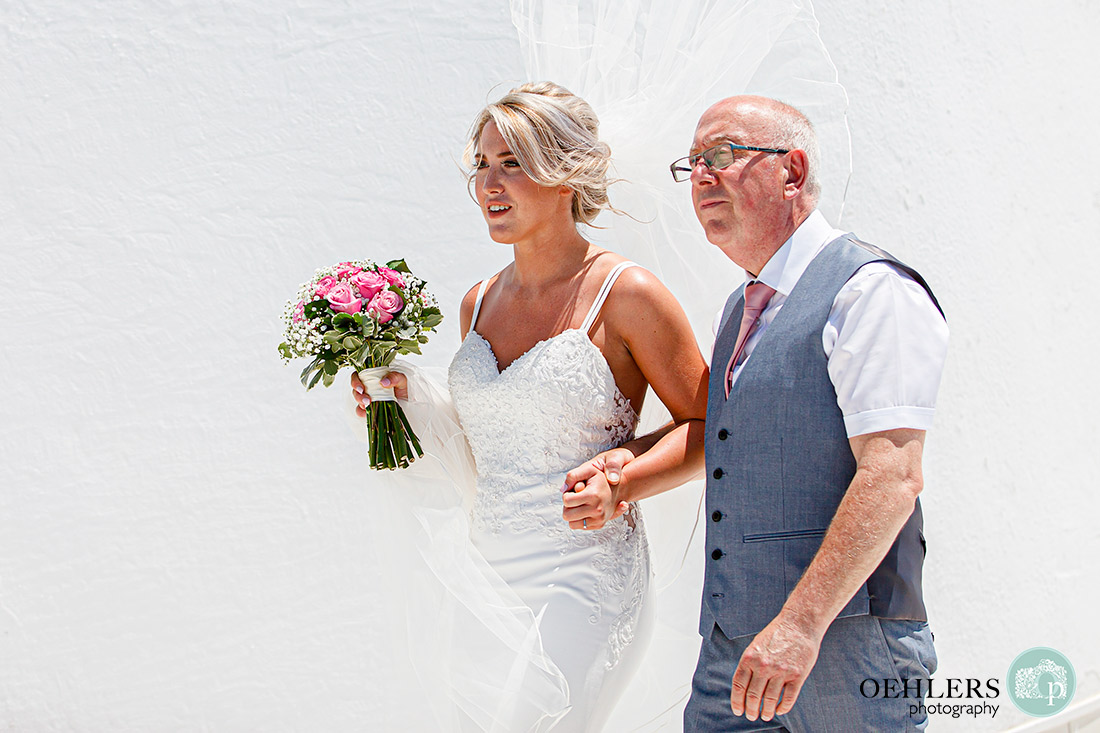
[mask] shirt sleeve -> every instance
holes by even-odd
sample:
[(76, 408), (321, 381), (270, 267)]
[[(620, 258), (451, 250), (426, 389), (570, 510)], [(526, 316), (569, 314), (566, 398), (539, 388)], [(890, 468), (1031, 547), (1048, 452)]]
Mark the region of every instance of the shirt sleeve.
[(946, 357), (948, 338), (947, 324), (925, 290), (907, 274), (886, 263), (877, 262), (864, 266), (841, 289), (835, 299), (822, 336), (829, 372), (845, 422), (847, 437), (900, 428), (927, 430), (931, 427), (937, 394)]

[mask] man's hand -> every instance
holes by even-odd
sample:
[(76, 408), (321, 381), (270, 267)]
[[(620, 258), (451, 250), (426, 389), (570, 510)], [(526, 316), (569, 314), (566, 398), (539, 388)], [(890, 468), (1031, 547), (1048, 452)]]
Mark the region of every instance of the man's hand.
[(742, 715), (753, 722), (759, 717), (768, 722), (777, 714), (786, 714), (793, 708), (802, 687), (817, 660), (821, 638), (788, 619), (781, 613), (769, 625), (759, 632), (744, 652), (732, 679), (731, 708), (734, 715)]
[(624, 448), (618, 448), (599, 454), (588, 462), (567, 473), (562, 489), (563, 495), (563, 518), (574, 529), (600, 529), (607, 522), (623, 514), (628, 508), (627, 502), (618, 500), (617, 496), (622, 477), (622, 468), (636, 457), (632, 452)]
[[(357, 404), (355, 413), (360, 417), (366, 417), (366, 410), (371, 401), (357, 373), (352, 370), (351, 375), (351, 384)], [(401, 400), (408, 400), (407, 378), (399, 372), (390, 372), (384, 376), (380, 383), (384, 387), (393, 387), (396, 399)]]

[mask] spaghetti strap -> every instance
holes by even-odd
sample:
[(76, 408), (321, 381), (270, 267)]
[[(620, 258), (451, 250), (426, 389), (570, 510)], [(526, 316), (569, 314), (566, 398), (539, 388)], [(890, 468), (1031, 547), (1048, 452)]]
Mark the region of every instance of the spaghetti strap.
[(477, 295), (470, 323), (469, 330), (476, 330), (476, 324), (482, 302), (483, 297), (486, 291), (488, 282), (490, 278), (487, 278), (481, 282)]
[(615, 266), (608, 274), (592, 306), (579, 330), (587, 333), (593, 324), (613, 286), (619, 275), (625, 270), (637, 264), (629, 261), (624, 261)]

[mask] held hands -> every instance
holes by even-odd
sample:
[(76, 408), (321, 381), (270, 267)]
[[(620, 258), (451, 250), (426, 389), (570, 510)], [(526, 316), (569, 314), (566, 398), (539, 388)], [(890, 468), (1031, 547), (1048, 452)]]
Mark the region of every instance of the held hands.
[[(366, 417), (366, 408), (371, 404), (371, 398), (367, 394), (362, 382), (356, 372), (352, 371), (351, 376), (351, 386), (357, 403), (356, 408), (356, 414), (360, 417)], [(384, 387), (393, 387), (396, 399), (401, 400), (408, 400), (407, 378), (399, 372), (390, 372), (384, 376), (380, 383)]]
[(817, 659), (822, 637), (808, 632), (799, 625), (785, 618), (782, 613), (758, 633), (742, 655), (732, 679), (731, 708), (734, 715), (743, 715), (752, 722), (758, 717), (768, 722), (776, 715), (786, 714), (793, 708), (802, 687)]
[(622, 515), (628, 508), (627, 502), (618, 500), (622, 479), (622, 468), (636, 457), (632, 452), (624, 448), (617, 448), (599, 454), (593, 459), (569, 472), (562, 487), (563, 497), (563, 519), (575, 530), (585, 529), (592, 530), (602, 528), (605, 523)]

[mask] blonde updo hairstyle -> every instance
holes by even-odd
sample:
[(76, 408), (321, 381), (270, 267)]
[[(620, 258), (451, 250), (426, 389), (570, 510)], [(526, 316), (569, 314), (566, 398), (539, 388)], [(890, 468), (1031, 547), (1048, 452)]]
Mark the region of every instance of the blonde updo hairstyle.
[(516, 157), (524, 173), (539, 185), (548, 187), (567, 186), (573, 191), (572, 216), (574, 221), (591, 225), (601, 210), (615, 211), (608, 199), (610, 147), (598, 139), (599, 120), (587, 102), (559, 85), (549, 82), (535, 82), (516, 87), (499, 100), (486, 106), (478, 115), (471, 128), (462, 160), (470, 170), (467, 177), (472, 185), (476, 174), (479, 139), (485, 125), (492, 121)]

